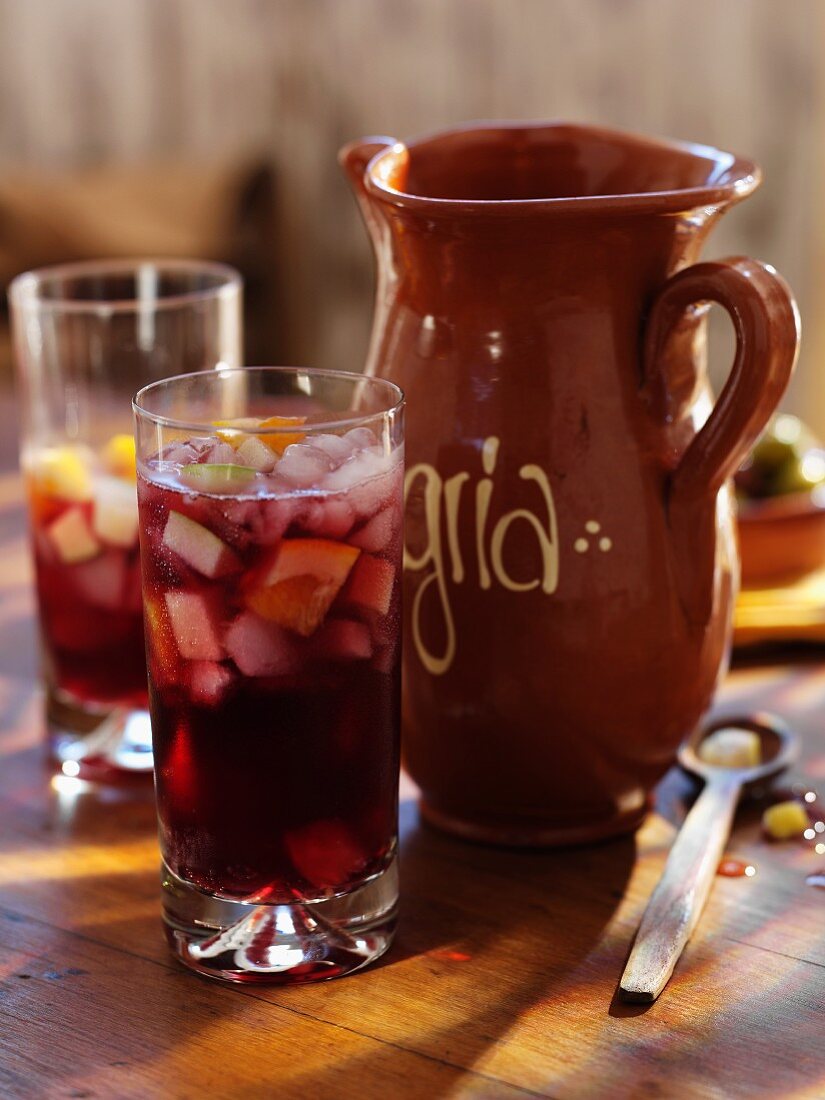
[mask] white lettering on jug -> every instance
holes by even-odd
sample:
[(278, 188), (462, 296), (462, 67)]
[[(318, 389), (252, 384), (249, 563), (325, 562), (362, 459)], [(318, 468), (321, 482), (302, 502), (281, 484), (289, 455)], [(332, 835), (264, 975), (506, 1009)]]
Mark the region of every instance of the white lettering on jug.
[[(408, 470), (405, 479), (405, 502), (413, 491), (422, 490), (423, 522), (425, 537), (423, 548), (417, 554), (405, 545), (403, 566), (411, 572), (428, 572), (417, 588), (410, 610), (412, 633), (417, 653), (425, 668), (433, 675), (444, 675), (452, 665), (457, 647), (456, 629), (448, 589), (448, 575), (454, 586), (465, 583), (466, 573), (459, 537), (459, 513), (463, 492), (472, 475), (468, 472), (460, 472), (445, 480), (432, 465), (419, 463)], [(544, 594), (551, 595), (558, 586), (559, 562), (557, 516), (552, 490), (545, 472), (538, 465), (526, 464), (519, 469), (520, 479), (537, 487), (542, 505), (538, 513), (523, 506), (504, 513), (493, 522), (490, 515), (500, 441), (496, 436), (485, 439), (481, 454), (483, 475), (475, 485), (475, 551), (479, 587), (488, 591), (495, 582), (516, 594), (540, 589)], [(505, 543), (512, 526), (518, 522), (529, 524), (534, 534), (541, 563), (539, 574), (530, 578), (516, 580), (506, 569), (504, 557)], [(423, 637), (421, 621), (424, 601), (433, 594), (437, 597), (444, 626), (444, 644), (441, 654), (430, 651)], [(442, 543), (442, 517), (447, 546)]]

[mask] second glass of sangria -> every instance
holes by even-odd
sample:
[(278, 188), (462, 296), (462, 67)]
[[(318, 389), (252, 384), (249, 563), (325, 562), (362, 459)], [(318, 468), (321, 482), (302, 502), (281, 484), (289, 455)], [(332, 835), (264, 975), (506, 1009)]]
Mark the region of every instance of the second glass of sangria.
[(39, 614), (42, 667), (46, 690), (46, 717), (51, 754), (66, 775), (110, 779), (133, 772), (152, 772), (138, 541), (135, 446), (131, 420), (131, 399), (136, 389), (154, 379), (197, 369), (238, 365), (241, 353), (241, 279), (235, 270), (221, 265), (181, 261), (112, 261), (68, 265), (26, 273), (15, 278), (9, 293), (22, 413), (22, 465), (28, 496)]

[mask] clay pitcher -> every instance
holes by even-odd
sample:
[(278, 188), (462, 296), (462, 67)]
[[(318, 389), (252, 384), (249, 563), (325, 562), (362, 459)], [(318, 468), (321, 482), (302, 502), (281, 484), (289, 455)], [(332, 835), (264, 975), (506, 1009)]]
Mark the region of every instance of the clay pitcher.
[[(440, 133), (406, 145), (388, 138), (369, 138), (344, 148), (340, 158), (358, 196), (377, 257), (377, 297), (368, 371), (402, 385), (408, 398), (408, 469), (406, 480), (404, 727), (406, 765), (422, 791), (422, 812), (435, 824), (471, 839), (518, 844), (552, 844), (592, 840), (635, 828), (646, 810), (650, 791), (674, 759), (676, 747), (708, 707), (728, 654), (738, 570), (729, 479), (772, 414), (792, 373), (798, 341), (798, 316), (788, 287), (770, 266), (747, 258), (698, 263), (704, 242), (721, 215), (757, 187), (760, 173), (753, 163), (718, 150), (579, 126), (487, 123)], [(727, 383), (714, 405), (706, 376), (704, 319), (711, 301), (728, 311), (736, 333), (735, 359)]]

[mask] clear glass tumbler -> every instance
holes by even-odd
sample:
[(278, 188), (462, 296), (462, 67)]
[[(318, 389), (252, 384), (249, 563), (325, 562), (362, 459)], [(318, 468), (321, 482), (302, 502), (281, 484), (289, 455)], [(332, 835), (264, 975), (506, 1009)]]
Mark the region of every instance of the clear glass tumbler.
[(38, 600), (47, 725), (51, 753), (66, 774), (108, 779), (132, 772), (152, 771), (141, 592), (131, 400), (136, 390), (152, 380), (197, 369), (239, 365), (241, 358), (241, 277), (232, 267), (192, 261), (124, 261), (75, 264), (25, 273), (14, 280), (9, 294), (22, 414), (22, 463), (29, 503)]
[(162, 856), (162, 903), (169, 941), (180, 961), (203, 974), (233, 981), (300, 982), (335, 977), (361, 968), (388, 948), (395, 924), (400, 700), (400, 591), (403, 460), (403, 397), (395, 385), (355, 374), (287, 368), (245, 368), (168, 379), (143, 389), (135, 399), (141, 551), (157, 798)]

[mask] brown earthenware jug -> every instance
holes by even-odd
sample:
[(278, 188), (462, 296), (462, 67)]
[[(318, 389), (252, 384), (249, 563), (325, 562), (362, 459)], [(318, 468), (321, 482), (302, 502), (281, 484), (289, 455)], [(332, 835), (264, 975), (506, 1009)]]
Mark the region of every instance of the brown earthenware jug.
[[(637, 826), (653, 786), (674, 759), (676, 747), (706, 710), (727, 657), (738, 570), (729, 479), (774, 410), (793, 372), (799, 321), (790, 291), (772, 268), (749, 258), (696, 262), (716, 220), (760, 182), (756, 165), (722, 151), (574, 125), (482, 123), (404, 143), (372, 137), (345, 147), (340, 157), (359, 199), (377, 256), (377, 300), (368, 371), (402, 385), (408, 400), (408, 471), (406, 477), (404, 723), (406, 765), (422, 791), (422, 811), (431, 822), (468, 838), (512, 844), (554, 844), (598, 839)], [(704, 319), (710, 302), (720, 303), (732, 317), (737, 345), (730, 377), (714, 405), (706, 376)]]

